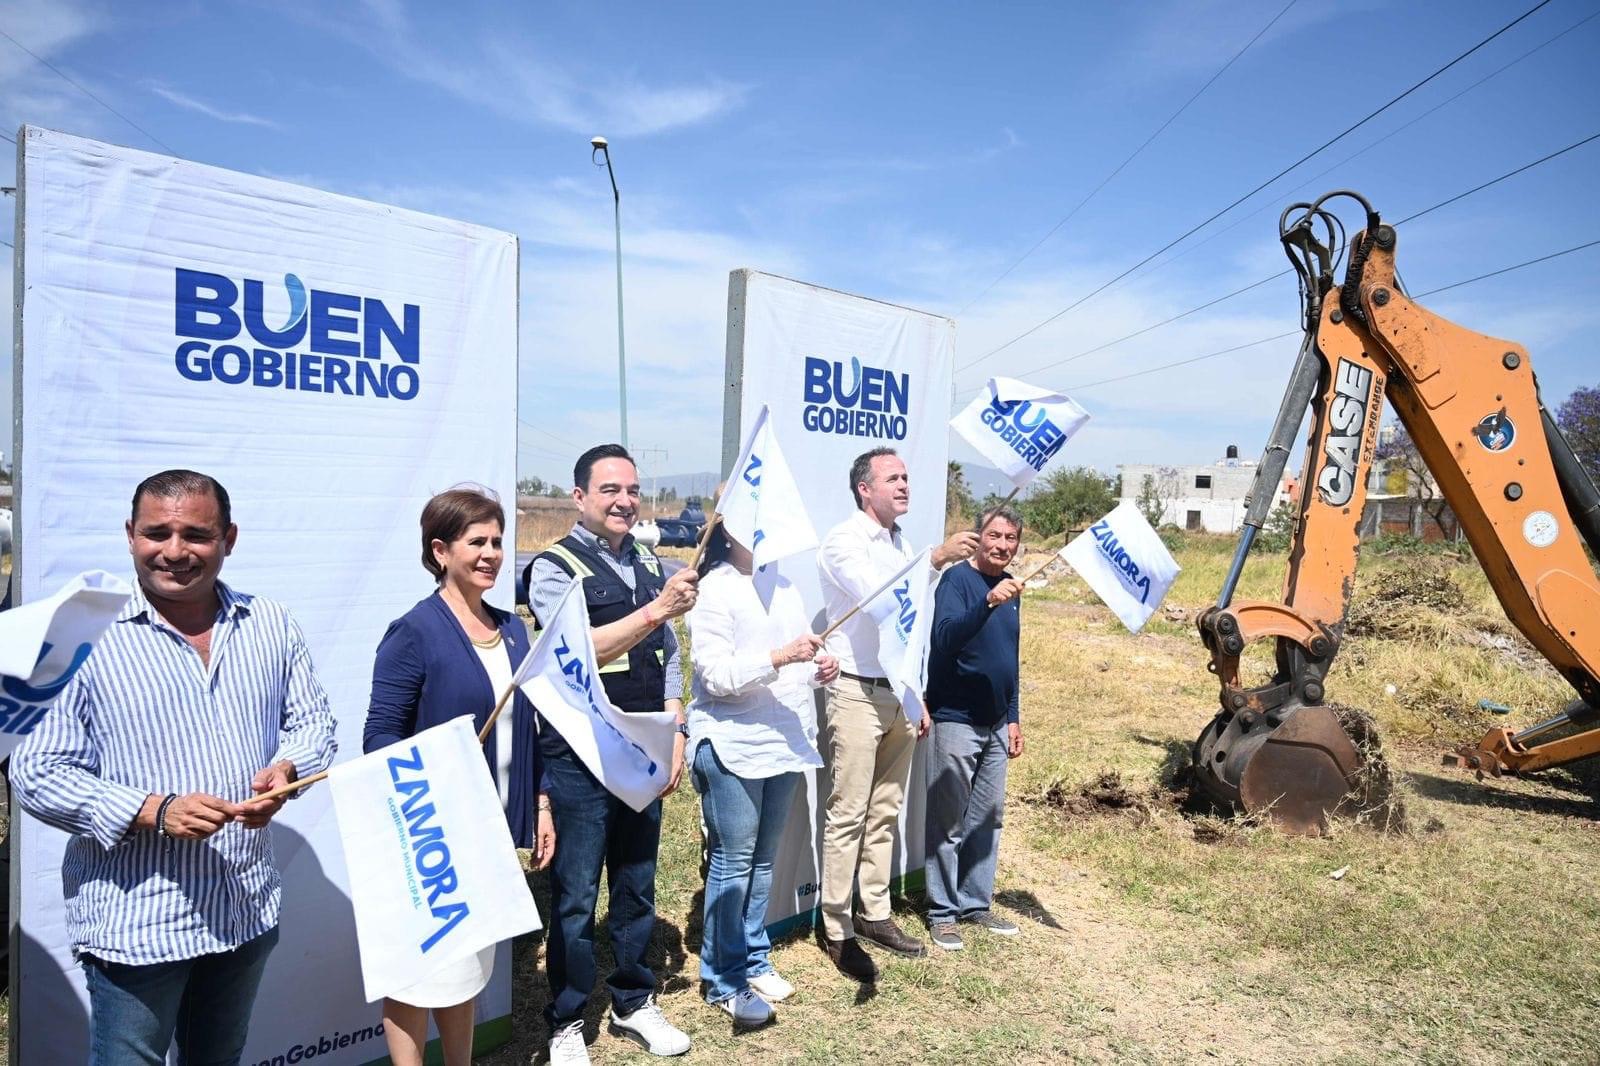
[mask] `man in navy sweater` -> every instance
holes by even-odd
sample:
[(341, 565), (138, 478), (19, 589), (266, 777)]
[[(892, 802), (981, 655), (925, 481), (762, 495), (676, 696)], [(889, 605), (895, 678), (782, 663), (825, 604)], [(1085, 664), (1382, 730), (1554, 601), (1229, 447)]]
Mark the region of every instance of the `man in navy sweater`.
[(998, 935), (1017, 935), (1018, 927), (991, 911), (1003, 809), (1007, 761), (1023, 752), (1018, 703), (1021, 584), (1005, 571), (1019, 549), (1023, 520), (1010, 506), (987, 513), (980, 522), (980, 546), (968, 565), (953, 565), (942, 576), (936, 592), (926, 700), (932, 722), (931, 746), (926, 763), (925, 872), (933, 943), (946, 951), (964, 947), (956, 922), (970, 922)]

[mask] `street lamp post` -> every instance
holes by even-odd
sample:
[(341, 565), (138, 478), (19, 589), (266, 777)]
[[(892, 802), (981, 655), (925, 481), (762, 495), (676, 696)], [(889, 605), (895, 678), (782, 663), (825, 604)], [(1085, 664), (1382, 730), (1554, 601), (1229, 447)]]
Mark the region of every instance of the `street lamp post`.
[(598, 136), (591, 139), (592, 150), (591, 161), (597, 155), (603, 156), (614, 197), (614, 213), (616, 256), (618, 341), (620, 419), (621, 444), (626, 449), (628, 444), (626, 379), (623, 312), (622, 256), (620, 230), (620, 194), (614, 175), (606, 138)]

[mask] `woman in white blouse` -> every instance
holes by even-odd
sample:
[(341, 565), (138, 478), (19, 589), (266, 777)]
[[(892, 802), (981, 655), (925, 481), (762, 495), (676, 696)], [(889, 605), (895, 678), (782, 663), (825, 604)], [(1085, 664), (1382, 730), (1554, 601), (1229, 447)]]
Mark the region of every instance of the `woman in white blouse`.
[(709, 837), (710, 857), (705, 896), (701, 970), (707, 1000), (728, 1012), (740, 1028), (763, 1025), (773, 1017), (769, 1003), (785, 999), (794, 989), (771, 967), (765, 921), (774, 857), (801, 772), (820, 766), (813, 689), (836, 678), (840, 666), (811, 631), (800, 593), (772, 568), (752, 576), (750, 551), (718, 527), (712, 531), (707, 549), (708, 570), (700, 582), (698, 601), (687, 619), (693, 650), (692, 700), (688, 714), (690, 763)]

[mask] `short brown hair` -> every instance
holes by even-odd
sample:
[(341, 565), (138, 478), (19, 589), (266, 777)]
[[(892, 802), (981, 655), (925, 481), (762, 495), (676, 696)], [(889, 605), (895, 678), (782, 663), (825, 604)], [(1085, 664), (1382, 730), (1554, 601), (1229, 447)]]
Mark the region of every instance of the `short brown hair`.
[(424, 507), (420, 518), (422, 564), (437, 581), (443, 581), (444, 571), (434, 557), (431, 545), (436, 539), (448, 545), (461, 537), (471, 525), (494, 521), (504, 533), (506, 526), (505, 511), (499, 499), (492, 491), (482, 487), (457, 487), (433, 496)]

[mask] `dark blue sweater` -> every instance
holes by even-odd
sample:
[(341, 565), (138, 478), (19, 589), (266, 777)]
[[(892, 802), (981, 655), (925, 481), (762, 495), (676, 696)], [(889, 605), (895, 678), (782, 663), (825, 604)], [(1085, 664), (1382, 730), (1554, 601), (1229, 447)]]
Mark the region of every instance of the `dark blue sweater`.
[(937, 587), (930, 646), (927, 703), (932, 720), (963, 723), (980, 728), (996, 728), (1002, 723), (1019, 721), (1018, 694), (1020, 620), (1018, 597), (992, 609), (986, 603), (987, 593), (1008, 574), (989, 578), (969, 563), (958, 563), (944, 572)]

